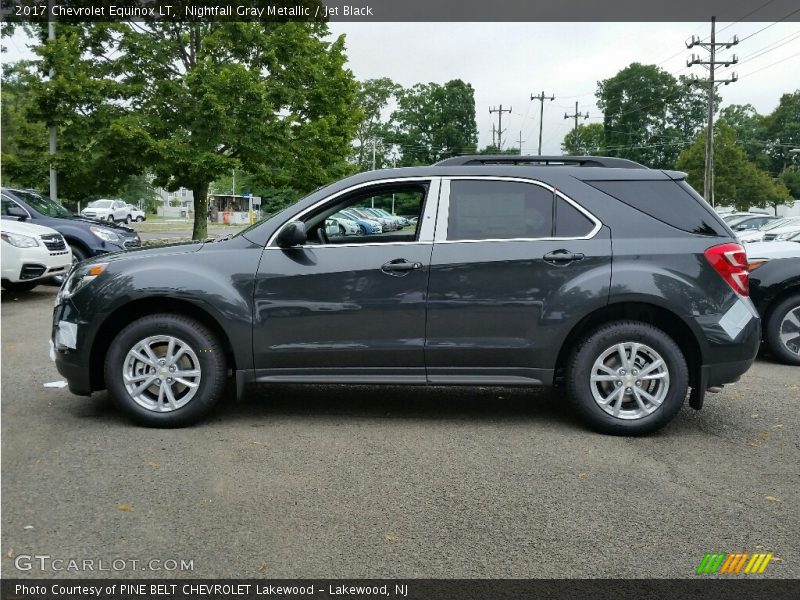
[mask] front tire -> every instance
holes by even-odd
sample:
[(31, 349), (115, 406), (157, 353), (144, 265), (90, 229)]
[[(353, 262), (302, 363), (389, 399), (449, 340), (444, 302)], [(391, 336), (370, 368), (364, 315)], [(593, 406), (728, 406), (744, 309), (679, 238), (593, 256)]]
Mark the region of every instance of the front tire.
[(136, 222), (143, 222), (145, 220), (143, 216), (139, 216), (136, 218)]
[(767, 344), (774, 357), (784, 363), (792, 365), (800, 365), (800, 294), (785, 299), (774, 308), (765, 326), (765, 336)]
[(115, 223), (115, 219), (114, 219), (113, 215), (109, 215), (107, 218), (107, 222), (111, 223)]
[(210, 411), (222, 395), (226, 380), (226, 359), (222, 345), (205, 325), (194, 319), (172, 314), (158, 314), (138, 319), (123, 329), (112, 343), (106, 358), (104, 370), (106, 386), (118, 407), (137, 423), (150, 427), (181, 427), (197, 422)]
[(646, 323), (634, 321), (616, 321), (599, 327), (583, 338), (569, 360), (567, 376), (567, 391), (578, 415), (588, 426), (600, 432), (615, 435), (638, 435), (656, 431), (671, 421), (683, 405), (688, 390), (688, 368), (682, 352), (675, 342), (663, 331)]

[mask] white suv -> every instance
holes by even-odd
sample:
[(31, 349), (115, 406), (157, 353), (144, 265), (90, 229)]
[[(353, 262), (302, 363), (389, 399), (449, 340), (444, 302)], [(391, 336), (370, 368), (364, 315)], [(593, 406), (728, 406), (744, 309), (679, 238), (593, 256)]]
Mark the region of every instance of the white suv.
[(50, 228), (23, 222), (3, 219), (0, 223), (2, 231), (2, 287), (9, 291), (28, 291), (32, 289), (44, 279), (52, 276), (65, 274), (70, 268), (72, 261), (72, 253), (61, 234)]
[(127, 204), (121, 200), (100, 199), (89, 203), (86, 208), (81, 211), (81, 215), (88, 218), (112, 222), (124, 221), (128, 224), (131, 220), (131, 210)]

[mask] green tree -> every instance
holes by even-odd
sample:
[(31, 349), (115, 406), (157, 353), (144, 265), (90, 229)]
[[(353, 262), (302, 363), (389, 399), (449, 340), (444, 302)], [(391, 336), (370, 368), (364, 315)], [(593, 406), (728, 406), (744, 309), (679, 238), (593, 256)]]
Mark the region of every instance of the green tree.
[(777, 176), (792, 164), (794, 157), (790, 150), (800, 148), (800, 89), (791, 93), (783, 94), (776, 109), (765, 118), (765, 126), (767, 141), (767, 147), (766, 151), (770, 158), (770, 171)]
[(702, 128), (706, 120), (706, 109), (705, 90), (692, 85), (686, 77), (678, 79), (657, 66), (633, 63), (612, 77), (599, 82), (597, 91), (598, 105), (604, 112), (603, 127), (606, 153), (611, 156), (617, 156), (633, 160), (654, 168), (672, 168), (679, 153)]
[(431, 164), (442, 159), (462, 154), (475, 153), (477, 146), (477, 126), (475, 118), (474, 88), (469, 84), (457, 79), (441, 85), (435, 83), (419, 84), (398, 93), (398, 108), (392, 115), (394, 133), (390, 141), (400, 146), (402, 154), (401, 165), (406, 166)]
[[(785, 185), (757, 167), (753, 162), (749, 161), (744, 149), (737, 142), (735, 130), (722, 119), (715, 124), (714, 137), (714, 194), (720, 204), (735, 206), (739, 210), (745, 211), (752, 207), (764, 207), (769, 205), (776, 209), (778, 205), (791, 202), (789, 192)], [(696, 189), (703, 189), (706, 136), (704, 132), (699, 134), (693, 144), (681, 152), (676, 165), (677, 169), (687, 172), (689, 183)]]
[[(59, 167), (68, 188), (71, 179), (84, 183), (83, 194), (123, 187), (129, 176), (151, 171), (155, 185), (171, 190), (183, 187), (193, 190), (195, 201), (194, 239), (205, 239), (208, 184), (235, 167), (249, 171), (258, 180), (276, 187), (307, 191), (347, 173), (359, 111), (353, 109), (357, 85), (345, 64), (344, 37), (326, 41), (327, 27), (324, 23), (254, 23), (219, 22), (58, 24), (56, 42), (42, 41), (38, 51), (42, 57), (34, 87), (36, 121), (59, 124)], [(57, 75), (51, 79), (46, 75), (52, 65)]]
[(766, 127), (766, 120), (764, 116), (760, 115), (752, 105), (748, 104), (742, 105), (732, 104), (723, 108), (720, 112), (720, 119), (726, 123), (734, 129), (738, 143), (745, 151), (750, 161), (755, 163), (760, 169), (769, 170), (771, 166), (769, 156), (766, 152), (765, 140), (767, 136)]
[(389, 163), (389, 152), (391, 148), (389, 141), (392, 137), (389, 123), (383, 120), (382, 115), (389, 103), (402, 88), (387, 77), (367, 80), (359, 83), (359, 89), (356, 99), (356, 106), (360, 109), (361, 117), (356, 134), (356, 160), (359, 170), (368, 170), (372, 168), (370, 140), (383, 139), (384, 143), (376, 148), (376, 168), (382, 168)]
[(584, 155), (600, 155), (605, 154), (604, 149), (605, 145), (604, 128), (602, 124), (598, 123), (590, 124), (579, 124), (577, 130), (571, 130), (566, 134), (562, 143), (562, 151), (567, 155), (577, 156)]

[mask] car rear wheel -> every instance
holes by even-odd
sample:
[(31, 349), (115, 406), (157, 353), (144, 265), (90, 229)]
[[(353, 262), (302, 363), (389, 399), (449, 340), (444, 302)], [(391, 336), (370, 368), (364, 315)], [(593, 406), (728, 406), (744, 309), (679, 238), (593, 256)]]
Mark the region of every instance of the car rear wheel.
[(125, 223), (128, 224), (130, 224), (132, 220), (132, 219), (131, 215), (127, 215), (125, 219)]
[(137, 222), (142, 222), (144, 221), (144, 217), (142, 216), (137, 216), (136, 221)]
[(112, 214), (107, 217), (107, 221), (110, 223), (114, 223), (115, 221), (115, 220)]
[(785, 299), (774, 308), (766, 324), (765, 335), (768, 346), (775, 357), (782, 362), (792, 365), (800, 365), (800, 294)]
[(680, 348), (664, 331), (645, 323), (634, 321), (618, 321), (601, 326), (583, 338), (569, 360), (567, 379), (567, 387), (570, 398), (580, 418), (589, 426), (601, 432), (616, 435), (634, 435), (648, 433), (661, 428), (671, 421), (683, 405), (688, 387), (688, 368)]
[(191, 424), (202, 418), (216, 403), (223, 393), (226, 375), (226, 359), (221, 344), (205, 326), (195, 319), (171, 314), (159, 314), (141, 318), (126, 326), (112, 343), (105, 362), (105, 382), (114, 401), (127, 415), (140, 424), (153, 427), (178, 427)]
[(1, 282), (3, 289), (12, 292), (25, 292), (30, 291), (36, 287), (40, 283), (39, 281), (21, 282), (12, 282), (3, 278)]

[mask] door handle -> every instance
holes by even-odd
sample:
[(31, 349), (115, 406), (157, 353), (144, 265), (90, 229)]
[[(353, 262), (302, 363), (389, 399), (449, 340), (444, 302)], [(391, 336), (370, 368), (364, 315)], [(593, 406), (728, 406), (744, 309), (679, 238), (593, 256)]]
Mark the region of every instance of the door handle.
[(381, 270), (387, 273), (401, 275), (411, 271), (422, 268), (422, 263), (418, 262), (411, 262), (406, 259), (401, 258), (390, 261), (382, 265)]
[(562, 266), (566, 265), (572, 262), (581, 260), (585, 257), (583, 253), (574, 253), (564, 249), (560, 249), (548, 253), (543, 256), (543, 260), (551, 264)]

